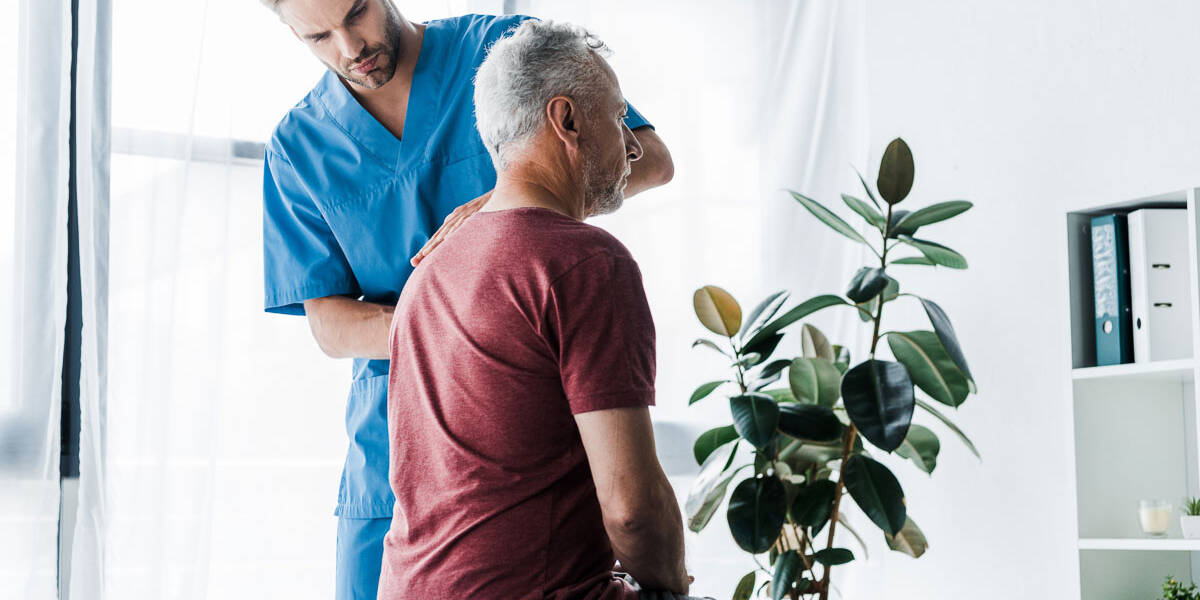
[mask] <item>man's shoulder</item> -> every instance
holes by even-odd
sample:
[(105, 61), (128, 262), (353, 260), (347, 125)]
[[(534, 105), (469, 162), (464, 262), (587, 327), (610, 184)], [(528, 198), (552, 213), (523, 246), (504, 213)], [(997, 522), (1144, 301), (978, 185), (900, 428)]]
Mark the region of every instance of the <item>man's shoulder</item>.
[(313, 87), (297, 103), (287, 110), (273, 130), (266, 144), (267, 156), (274, 155), (285, 158), (289, 156), (288, 150), (310, 141), (318, 132), (317, 124), (328, 119), (324, 105), (319, 96), (329, 74), (327, 70)]

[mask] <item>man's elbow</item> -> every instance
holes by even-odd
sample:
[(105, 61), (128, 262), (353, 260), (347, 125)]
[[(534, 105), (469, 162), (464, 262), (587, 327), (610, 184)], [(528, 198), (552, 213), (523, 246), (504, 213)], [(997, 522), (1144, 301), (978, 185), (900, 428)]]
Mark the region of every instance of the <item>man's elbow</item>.
[(669, 183), (674, 178), (674, 166), (672, 158), (665, 146), (662, 146), (654, 159), (648, 177), (651, 187), (658, 187)]

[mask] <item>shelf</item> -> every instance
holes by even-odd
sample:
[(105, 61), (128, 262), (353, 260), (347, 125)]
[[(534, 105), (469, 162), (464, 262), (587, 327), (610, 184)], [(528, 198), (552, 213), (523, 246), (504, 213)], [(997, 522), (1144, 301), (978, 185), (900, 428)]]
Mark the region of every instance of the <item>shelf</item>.
[(1141, 363), (1132, 363), (1108, 366), (1077, 368), (1072, 370), (1072, 379), (1077, 381), (1086, 380), (1120, 379), (1131, 380), (1148, 380), (1188, 382), (1193, 381), (1195, 364), (1192, 359), (1181, 359), (1176, 360)]
[(1146, 551), (1200, 551), (1200, 539), (1160, 538), (1086, 538), (1078, 540), (1078, 549), (1083, 550), (1123, 550)]

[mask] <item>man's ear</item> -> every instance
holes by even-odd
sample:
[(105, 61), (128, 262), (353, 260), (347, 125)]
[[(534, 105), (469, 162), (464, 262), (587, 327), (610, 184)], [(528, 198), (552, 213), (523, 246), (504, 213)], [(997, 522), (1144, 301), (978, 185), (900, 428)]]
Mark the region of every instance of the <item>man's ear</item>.
[(580, 120), (581, 116), (573, 100), (565, 96), (556, 96), (549, 101), (546, 108), (547, 115), (551, 129), (558, 138), (570, 149), (578, 149), (579, 141)]

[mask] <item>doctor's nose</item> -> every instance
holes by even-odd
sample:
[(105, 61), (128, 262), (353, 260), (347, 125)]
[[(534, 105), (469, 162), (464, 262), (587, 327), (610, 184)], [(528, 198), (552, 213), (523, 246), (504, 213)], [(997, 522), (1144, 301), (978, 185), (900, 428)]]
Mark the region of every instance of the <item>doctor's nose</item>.
[(345, 31), (333, 32), (332, 36), (337, 49), (346, 60), (353, 61), (360, 59), (366, 44), (361, 37), (351, 32)]

